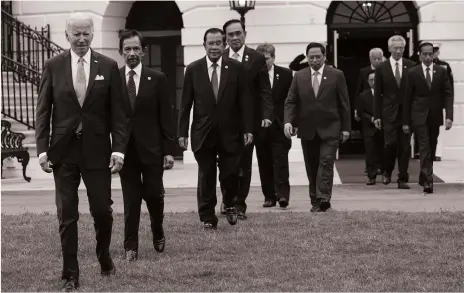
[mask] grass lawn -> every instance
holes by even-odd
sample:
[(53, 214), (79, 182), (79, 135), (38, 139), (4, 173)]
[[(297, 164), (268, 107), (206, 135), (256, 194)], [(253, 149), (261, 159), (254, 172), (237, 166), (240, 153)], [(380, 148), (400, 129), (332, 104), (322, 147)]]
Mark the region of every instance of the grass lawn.
[[(157, 254), (151, 244), (148, 215), (142, 215), (139, 251), (139, 261), (128, 264), (123, 258), (123, 215), (115, 215), (112, 253), (117, 269), (116, 277), (106, 279), (99, 276), (99, 266), (96, 259), (93, 224), (89, 215), (81, 215), (79, 226), (80, 291), (464, 291), (464, 213), (396, 213), (374, 212), (332, 212), (323, 214), (285, 213), (249, 214), (249, 220), (230, 227), (225, 219), (221, 217), (217, 232), (206, 232), (201, 229), (197, 214), (166, 214), (165, 221), (167, 245), (164, 254)], [(62, 262), (57, 220), (54, 215), (41, 215), (24, 214), (15, 216), (1, 215), (2, 252), (1, 281), (2, 291), (58, 291)]]

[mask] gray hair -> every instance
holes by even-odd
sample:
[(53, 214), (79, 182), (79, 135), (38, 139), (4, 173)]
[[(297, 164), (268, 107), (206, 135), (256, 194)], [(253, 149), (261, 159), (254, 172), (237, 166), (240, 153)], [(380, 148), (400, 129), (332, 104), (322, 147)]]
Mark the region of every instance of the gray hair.
[(72, 13), (68, 19), (66, 21), (66, 30), (70, 29), (70, 28), (74, 23), (76, 21), (81, 20), (85, 20), (89, 22), (91, 29), (92, 33), (94, 31), (94, 27), (93, 20), (91, 16), (87, 14), (79, 12), (75, 12), (77, 13)]
[(263, 54), (265, 53), (269, 53), (273, 59), (275, 56), (275, 47), (271, 44), (267, 43), (263, 43), (258, 46), (256, 50), (261, 53)]
[(391, 47), (393, 42), (397, 41), (401, 41), (402, 42), (404, 47), (406, 46), (406, 40), (400, 35), (395, 35), (391, 37), (390, 37), (388, 41), (388, 45), (389, 49)]
[(369, 57), (376, 53), (380, 53), (383, 57), (384, 54), (382, 49), (380, 48), (372, 48), (369, 53)]

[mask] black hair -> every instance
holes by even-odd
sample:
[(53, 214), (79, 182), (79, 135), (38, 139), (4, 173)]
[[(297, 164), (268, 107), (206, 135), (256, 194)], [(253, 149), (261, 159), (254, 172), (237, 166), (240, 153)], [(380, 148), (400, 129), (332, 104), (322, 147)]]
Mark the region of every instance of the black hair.
[(124, 40), (134, 37), (138, 37), (139, 38), (142, 49), (146, 48), (145, 47), (145, 44), (144, 39), (142, 35), (139, 31), (132, 29), (122, 29), (124, 30), (120, 30), (118, 35), (119, 39), (119, 51), (122, 52), (123, 50), (123, 46)]
[(224, 31), (219, 28), (210, 28), (204, 33), (203, 42), (206, 42), (207, 35), (211, 33), (212, 34), (220, 33), (223, 37), (223, 42), (225, 43), (226, 40), (225, 37)]
[(324, 45), (320, 43), (314, 42), (312, 42), (308, 44), (306, 48), (306, 54), (308, 54), (308, 51), (312, 48), (320, 48), (323, 55), (327, 54), (326, 53), (326, 50)]
[(223, 27), (223, 31), (226, 32), (226, 28), (230, 25), (234, 23), (240, 23), (244, 33), (245, 31), (245, 24), (239, 20), (237, 19), (232, 19), (230, 20), (225, 23), (224, 23)]
[(366, 74), (367, 78), (368, 80), (369, 78), (369, 77), (373, 72), (375, 75), (376, 70), (374, 69), (370, 69), (367, 75)]
[(433, 44), (430, 42), (423, 42), (419, 45), (418, 49), (420, 54), (422, 52), (422, 48), (426, 46), (428, 46), (432, 47), (432, 51), (433, 49)]

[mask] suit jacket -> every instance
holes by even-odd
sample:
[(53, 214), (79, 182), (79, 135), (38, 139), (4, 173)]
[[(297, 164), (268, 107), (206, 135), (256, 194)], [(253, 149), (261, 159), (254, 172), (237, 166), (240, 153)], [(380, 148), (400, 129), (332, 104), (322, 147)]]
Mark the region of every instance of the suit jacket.
[(285, 123), (291, 123), (294, 127), (298, 127), (298, 137), (305, 140), (310, 140), (314, 138), (317, 133), (321, 139), (325, 140), (332, 139), (339, 139), (341, 135), (341, 131), (351, 131), (351, 121), (350, 106), (346, 82), (343, 72), (330, 66), (324, 66), (322, 74), (321, 82), (317, 96), (316, 98), (312, 87), (311, 70), (310, 66), (295, 73), (285, 104)]
[[(91, 57), (90, 72), (85, 101), (81, 107), (78, 101), (73, 84), (71, 66), (71, 55), (69, 50), (50, 59), (45, 63), (40, 85), (37, 105), (36, 122), (36, 140), (38, 154), (46, 152), (50, 161), (55, 165), (59, 164), (62, 156), (69, 146), (69, 142), (81, 121), (82, 122), (84, 163), (86, 167), (91, 169), (102, 168), (108, 168), (111, 152), (119, 152), (124, 153), (126, 148), (125, 131), (125, 124), (126, 120), (125, 113), (122, 103), (121, 86), (121, 80), (116, 61), (111, 59), (92, 50)], [(96, 80), (97, 75), (103, 79)]]
[(374, 110), (374, 115), (375, 119), (381, 119), (385, 126), (400, 126), (402, 122), (402, 105), (406, 94), (408, 69), (415, 65), (413, 62), (407, 59), (403, 58), (401, 81), (400, 86), (398, 86), (390, 62), (390, 58), (389, 58), (383, 62), (376, 68), (375, 83)]
[(355, 97), (359, 97), (359, 95), (363, 92), (368, 89), (370, 89), (370, 87), (367, 80), (368, 78), (368, 74), (372, 69), (371, 65), (370, 65), (360, 69), (360, 71), (357, 84), (356, 93)]
[(284, 115), (285, 101), (288, 94), (289, 89), (291, 85), (293, 77), (292, 71), (286, 68), (280, 66), (274, 65), (274, 74), (272, 90), (273, 103), (274, 121), (279, 127), (283, 129), (284, 123)]
[(374, 112), (373, 107), (374, 109), (374, 97), (370, 88), (361, 93), (358, 98), (356, 107), (358, 114), (361, 119), (363, 133), (362, 134), (366, 137), (373, 136), (377, 130), (377, 129), (373, 123), (372, 120)]
[(431, 89), (428, 87), (424, 73), (421, 66), (416, 66), (408, 71), (408, 88), (403, 107), (403, 125), (426, 125), (428, 116), (434, 125), (443, 125), (443, 104), (445, 107), (446, 115), (446, 119), (453, 120), (453, 92), (446, 69), (438, 65), (433, 65), (433, 70), (431, 67), (432, 81)]
[(231, 152), (241, 151), (235, 148), (238, 139), (243, 147), (243, 133), (252, 133), (253, 125), (252, 99), (246, 82), (243, 67), (239, 62), (226, 58), (222, 58), (222, 62), (217, 102), (214, 95), (208, 73), (206, 57), (203, 57), (187, 66), (184, 79), (179, 117), (178, 137), (188, 137), (188, 132), (190, 117), (190, 112), (193, 104), (193, 117), (191, 129), (191, 137), (192, 151), (196, 153), (202, 146), (203, 142), (210, 131), (216, 127), (220, 139)]
[[(254, 133), (261, 129), (261, 120), (266, 119), (273, 121), (272, 96), (268, 72), (265, 60), (264, 55), (253, 49), (245, 46), (244, 51), (244, 56), (242, 56), (242, 62), (248, 85), (253, 101), (253, 111)], [(226, 49), (223, 57), (229, 58), (229, 49)]]
[(167, 81), (166, 77), (163, 73), (153, 70), (146, 66), (142, 66), (138, 93), (136, 99), (134, 110), (132, 110), (127, 89), (127, 82), (125, 74), (126, 67), (125, 66), (120, 69), (124, 105), (127, 115), (127, 137), (134, 144), (140, 161), (146, 164), (153, 164), (160, 161), (160, 159), (166, 155), (172, 155), (174, 148), (174, 142), (176, 135), (173, 107), (169, 94)]

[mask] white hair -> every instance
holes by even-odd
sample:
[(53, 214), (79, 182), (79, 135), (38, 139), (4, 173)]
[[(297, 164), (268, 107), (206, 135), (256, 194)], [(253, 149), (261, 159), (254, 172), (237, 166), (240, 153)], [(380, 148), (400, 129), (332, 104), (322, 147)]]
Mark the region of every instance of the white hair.
[(406, 46), (406, 40), (400, 35), (395, 35), (391, 37), (390, 37), (388, 41), (388, 45), (389, 49), (391, 47), (393, 42), (397, 41), (401, 41), (403, 44), (403, 46)]
[(374, 54), (376, 53), (380, 53), (383, 57), (384, 54), (382, 49), (380, 48), (372, 48), (369, 53), (369, 57), (370, 57)]
[(75, 21), (84, 20), (88, 21), (90, 25), (92, 33), (94, 31), (94, 27), (93, 20), (91, 16), (87, 14), (79, 12), (74, 12), (76, 13), (72, 13), (68, 19), (66, 21), (66, 30), (70, 29), (70, 28), (74, 23)]

